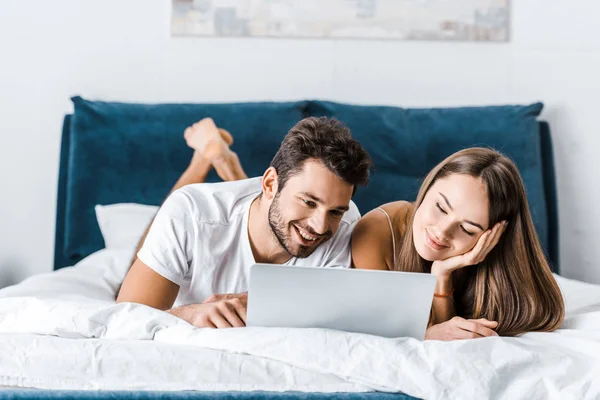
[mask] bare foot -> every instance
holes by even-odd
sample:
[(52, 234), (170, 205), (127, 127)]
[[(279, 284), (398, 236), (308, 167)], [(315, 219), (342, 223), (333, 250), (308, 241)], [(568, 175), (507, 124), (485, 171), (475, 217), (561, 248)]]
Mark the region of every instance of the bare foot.
[(195, 150), (190, 165), (191, 170), (205, 171), (206, 167), (212, 165), (215, 169), (217, 173), (223, 180), (228, 181), (243, 179), (247, 178), (237, 156), (229, 147), (233, 142), (233, 137), (229, 132), (221, 128), (218, 128), (211, 118), (205, 118), (185, 130), (184, 135), (186, 141), (188, 145)]
[(194, 170), (203, 170), (206, 168), (203, 166), (210, 166), (210, 163), (206, 161), (203, 157), (203, 155), (200, 151), (196, 150), (195, 150), (191, 159), (189, 169)]
[(230, 152), (229, 147), (233, 142), (233, 138), (230, 133), (223, 129), (217, 128), (214, 122), (211, 118), (205, 118), (200, 121), (187, 128), (184, 133), (184, 137), (189, 147), (193, 148), (195, 152), (194, 158), (197, 158), (200, 154), (209, 161), (211, 162), (220, 157), (224, 157)]
[(221, 138), (226, 142), (228, 146), (231, 146), (233, 143), (233, 138), (231, 134), (226, 130), (222, 128), (218, 128)]
[(210, 162), (214, 164), (216, 160), (229, 158), (231, 151), (228, 146), (226, 142), (222, 139), (217, 140), (213, 139), (206, 143), (206, 145), (202, 154), (205, 159)]
[(226, 181), (234, 181), (248, 178), (240, 163), (237, 154), (230, 150), (229, 149), (228, 153), (218, 157), (213, 160), (212, 164), (220, 178)]

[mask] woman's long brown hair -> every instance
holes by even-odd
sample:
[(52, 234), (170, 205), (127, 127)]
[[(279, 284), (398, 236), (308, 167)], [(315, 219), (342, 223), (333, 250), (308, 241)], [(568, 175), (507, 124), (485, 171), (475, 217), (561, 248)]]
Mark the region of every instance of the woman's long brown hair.
[(501, 335), (515, 335), (531, 331), (553, 331), (561, 325), (564, 317), (564, 304), (562, 295), (545, 257), (533, 224), (523, 183), (517, 168), (511, 160), (499, 152), (484, 148), (470, 148), (455, 153), (436, 166), (426, 177), (421, 187), (399, 248), (395, 269), (399, 271), (420, 272), (430, 273), (432, 264), (418, 255), (413, 240), (413, 224), (415, 212), (422, 203), (426, 194), (435, 181), (453, 174), (463, 174), (482, 179), (487, 189), (489, 204), (489, 227), (503, 220), (508, 220), (508, 225), (499, 242), (482, 263), (462, 268), (454, 272), (452, 277), (455, 287), (454, 298), (457, 315), (466, 318), (484, 318), (498, 322), (497, 332)]

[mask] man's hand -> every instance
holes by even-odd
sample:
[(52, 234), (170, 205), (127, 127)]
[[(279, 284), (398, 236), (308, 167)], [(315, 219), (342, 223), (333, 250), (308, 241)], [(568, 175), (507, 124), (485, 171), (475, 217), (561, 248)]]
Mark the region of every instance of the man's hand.
[(497, 327), (498, 323), (495, 321), (490, 321), (486, 319), (471, 319), (467, 320), (457, 316), (448, 321), (429, 327), (426, 332), (425, 340), (443, 340), (447, 341), (451, 340), (470, 339), (480, 338), (494, 336), (499, 336), (493, 329)]
[(194, 326), (201, 328), (221, 328), (244, 327), (246, 320), (247, 298), (247, 293), (241, 293), (239, 294), (233, 294), (213, 295), (208, 298), (201, 304), (193, 304), (179, 307), (168, 311), (169, 313), (183, 319)]
[(214, 294), (212, 295), (202, 302), (202, 304), (216, 302), (220, 300), (239, 299), (242, 303), (245, 309), (246, 307), (247, 309), (248, 293), (249, 292), (242, 292), (244, 293), (230, 294)]

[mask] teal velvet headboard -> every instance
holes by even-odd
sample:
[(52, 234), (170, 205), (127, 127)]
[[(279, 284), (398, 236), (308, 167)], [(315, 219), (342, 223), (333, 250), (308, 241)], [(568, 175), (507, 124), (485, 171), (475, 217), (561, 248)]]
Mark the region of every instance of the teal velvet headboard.
[[(218, 125), (232, 132), (235, 138), (234, 149), (238, 154), (249, 176), (261, 175), (267, 167), (284, 135), (298, 120), (311, 115), (336, 117), (348, 125), (355, 136), (371, 154), (376, 168), (369, 187), (359, 189), (354, 200), (363, 213), (383, 203), (395, 200), (414, 200), (421, 180), (430, 169), (449, 154), (467, 146), (489, 146), (502, 151), (516, 162), (523, 176), (536, 228), (553, 269), (558, 273), (558, 212), (551, 137), (547, 123), (536, 121), (543, 104), (427, 109), (406, 109), (395, 107), (351, 105), (319, 101), (307, 101), (272, 103), (202, 104), (165, 104), (153, 105), (90, 101), (74, 96), (74, 113), (65, 117), (63, 126), (57, 200), (54, 269), (71, 265), (104, 246), (94, 213), (94, 205), (127, 202), (159, 205), (191, 158), (192, 152), (185, 144), (182, 133), (186, 127), (204, 117), (212, 117)], [(209, 176), (209, 181), (218, 180), (214, 173)]]

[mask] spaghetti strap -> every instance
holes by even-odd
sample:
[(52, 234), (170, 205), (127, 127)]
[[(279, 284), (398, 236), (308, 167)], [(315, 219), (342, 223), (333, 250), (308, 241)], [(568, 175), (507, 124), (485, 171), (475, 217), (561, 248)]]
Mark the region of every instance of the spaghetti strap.
[(395, 237), (393, 229), (393, 227), (391, 219), (389, 215), (383, 208), (379, 207), (376, 208), (383, 213), (387, 218), (389, 225), (391, 233), (392, 239), (393, 260), (393, 269), (396, 265), (396, 254)]

